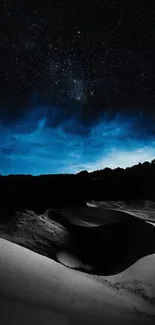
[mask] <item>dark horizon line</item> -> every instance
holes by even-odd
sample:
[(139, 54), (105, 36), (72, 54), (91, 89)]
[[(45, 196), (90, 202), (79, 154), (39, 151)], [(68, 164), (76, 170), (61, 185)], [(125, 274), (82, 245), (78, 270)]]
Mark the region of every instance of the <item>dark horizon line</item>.
[(29, 176), (33, 177), (46, 176), (62, 176), (66, 175), (71, 176), (75, 176), (83, 173), (92, 174), (96, 172), (108, 170), (114, 171), (119, 169), (120, 170), (126, 170), (131, 169), (137, 166), (147, 164), (145, 163), (150, 164), (155, 164), (155, 157), (154, 159), (150, 161), (152, 162), (146, 161), (145, 161), (142, 163), (140, 162), (134, 165), (133, 165), (130, 167), (123, 168), (121, 167), (112, 168), (106, 167), (102, 169), (95, 170), (91, 172), (89, 172), (85, 169), (80, 171), (77, 173), (64, 173), (48, 174), (40, 174), (36, 175), (28, 174), (12, 174), (4, 175), (0, 174), (0, 177), (17, 176)]

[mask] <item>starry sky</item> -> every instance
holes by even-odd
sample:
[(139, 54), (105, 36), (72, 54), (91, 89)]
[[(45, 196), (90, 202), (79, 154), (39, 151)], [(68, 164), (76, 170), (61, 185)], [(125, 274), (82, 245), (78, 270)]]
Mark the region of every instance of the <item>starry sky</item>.
[(0, 175), (17, 174), (35, 174), (76, 173), (84, 169), (91, 171), (107, 167), (114, 168), (120, 167), (125, 168), (144, 161), (152, 161), (155, 157), (155, 13), (155, 2), (151, 0), (128, 0), (124, 1), (112, 0), (67, 1), (69, 0), (42, 1), (28, 0), (23, 3), (19, 0), (3, 0), (0, 5)]

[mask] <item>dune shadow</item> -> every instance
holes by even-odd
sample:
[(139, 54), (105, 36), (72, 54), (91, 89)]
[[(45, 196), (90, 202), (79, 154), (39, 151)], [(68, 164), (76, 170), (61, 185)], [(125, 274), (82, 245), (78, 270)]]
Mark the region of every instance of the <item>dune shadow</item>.
[[(73, 257), (82, 263), (75, 266), (76, 269), (87, 273), (91, 273), (97, 275), (113, 275), (123, 271), (129, 267), (141, 258), (148, 255), (155, 253), (155, 227), (145, 221), (123, 212), (117, 211), (110, 209), (96, 209), (88, 207), (76, 209), (60, 210), (54, 213), (49, 211), (49, 217), (56, 220), (71, 232), (72, 238), (70, 242), (70, 246), (67, 249), (68, 254)], [(84, 268), (85, 265), (90, 267)]]

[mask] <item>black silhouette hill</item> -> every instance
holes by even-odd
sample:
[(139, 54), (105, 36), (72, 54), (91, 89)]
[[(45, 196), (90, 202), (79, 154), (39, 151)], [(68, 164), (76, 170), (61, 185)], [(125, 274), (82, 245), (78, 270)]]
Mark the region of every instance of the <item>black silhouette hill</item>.
[[(113, 205), (117, 201), (132, 202), (142, 200), (146, 200), (155, 201), (155, 193), (154, 189), (155, 179), (155, 159), (151, 163), (147, 162), (125, 169), (118, 168), (114, 170), (108, 168), (90, 173), (83, 171), (75, 175), (43, 175), (39, 176), (23, 175), (18, 175), (0, 176), (0, 193), (1, 203), (0, 226), (0, 233), (2, 237), (8, 239), (48, 257), (57, 260), (57, 255), (61, 250), (65, 250), (82, 262), (82, 265), (90, 265), (92, 268), (91, 273), (98, 275), (109, 275), (116, 274), (124, 270), (143, 257), (155, 253), (155, 227), (149, 224), (145, 221), (127, 213), (108, 208), (93, 208), (86, 206), (86, 202), (91, 201), (111, 201)], [(28, 215), (24, 214), (26, 210), (32, 211)], [(17, 212), (19, 217), (16, 218)]]
[(124, 201), (145, 200), (155, 201), (155, 193), (154, 189), (155, 183), (155, 159), (151, 162), (140, 163), (130, 168), (123, 169), (119, 168), (113, 170), (108, 168), (107, 168), (89, 173), (87, 171), (83, 171), (75, 175), (71, 174), (31, 176), (32, 175), (18, 175), (0, 176), (0, 189), (1, 211), (1, 215), (8, 215), (18, 211), (23, 211), (26, 209), (41, 213), (46, 210), (51, 208), (64, 207), (78, 205), (85, 205), (85, 202), (92, 200), (96, 201), (107, 200), (117, 201), (120, 200)]

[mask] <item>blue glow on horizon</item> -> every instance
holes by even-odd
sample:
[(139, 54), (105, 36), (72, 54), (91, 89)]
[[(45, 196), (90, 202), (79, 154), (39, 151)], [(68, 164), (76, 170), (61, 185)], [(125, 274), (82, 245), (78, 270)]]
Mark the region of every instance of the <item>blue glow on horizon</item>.
[(91, 171), (108, 167), (113, 169), (119, 167), (126, 168), (141, 162), (154, 160), (155, 156), (155, 139), (152, 132), (147, 133), (148, 122), (142, 127), (136, 117), (124, 117), (119, 115), (111, 118), (106, 114), (102, 115), (98, 121), (87, 125), (74, 115), (67, 118), (60, 118), (57, 108), (36, 107), (19, 119), (13, 122), (7, 122), (1, 121), (0, 130), (0, 175), (17, 174), (22, 174), (41, 175), (39, 174), (76, 173), (85, 169)]

